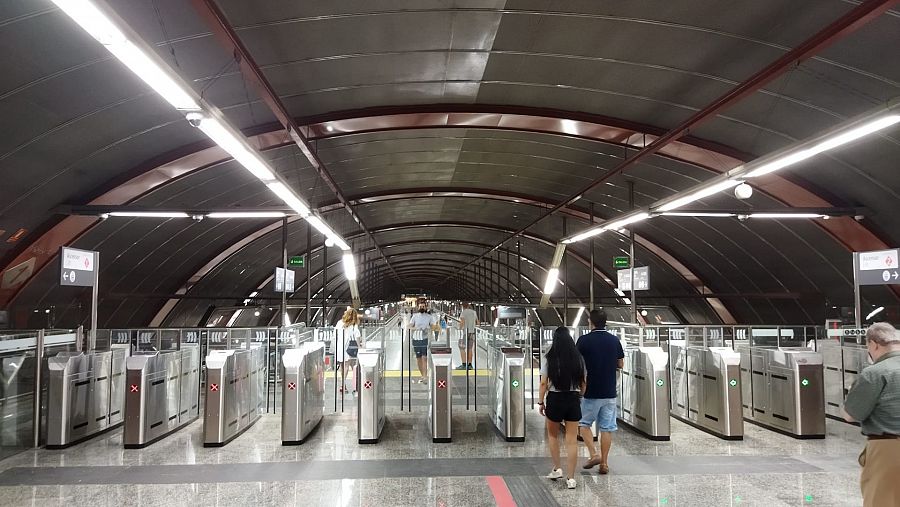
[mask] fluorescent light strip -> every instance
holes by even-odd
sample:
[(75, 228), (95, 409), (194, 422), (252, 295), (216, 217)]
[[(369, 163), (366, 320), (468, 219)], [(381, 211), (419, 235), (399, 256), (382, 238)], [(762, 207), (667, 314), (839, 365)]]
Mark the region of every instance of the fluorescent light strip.
[(286, 214), (282, 212), (213, 212), (206, 215), (209, 218), (282, 218), (286, 216)]
[(149, 212), (127, 211), (120, 211), (118, 212), (110, 212), (108, 215), (118, 217), (134, 217), (157, 218), (189, 218), (190, 214), (183, 212)]
[(690, 217), (734, 217), (737, 215), (734, 213), (727, 213), (705, 212), (665, 212), (660, 214), (663, 216)]
[(804, 218), (808, 219), (813, 218), (827, 218), (827, 216), (825, 215), (813, 213), (751, 213), (747, 215), (750, 218), (767, 218), (771, 219), (792, 218)]
[(141, 48), (136, 41), (129, 40), (128, 34), (118, 26), (117, 19), (106, 9), (100, 7), (90, 0), (52, 0), (56, 5), (90, 35), (101, 44), (164, 99), (177, 109), (184, 110), (195, 110), (200, 108), (199, 104), (183, 86), (160, 64), (156, 55)]
[(841, 146), (894, 125), (900, 122), (900, 115), (894, 114), (879, 118), (820, 142), (806, 149), (780, 157), (751, 171), (744, 176), (749, 178), (761, 176), (803, 161), (824, 152)]
[(882, 306), (877, 308), (871, 312), (866, 316), (865, 320), (868, 320), (872, 318), (883, 311), (884, 307)]
[(649, 213), (645, 212), (641, 212), (636, 214), (625, 217), (621, 219), (605, 223), (597, 227), (588, 230), (570, 238), (562, 241), (563, 244), (569, 244), (583, 240), (600, 234), (608, 230), (614, 230), (636, 222), (644, 220), (650, 217)]
[(342, 259), (345, 277), (349, 280), (356, 280), (357, 276), (357, 271), (353, 254), (348, 252), (343, 255)]
[(570, 325), (570, 327), (577, 327), (580, 321), (585, 310), (585, 307), (581, 306), (582, 307), (579, 307), (578, 311), (573, 321)]
[(555, 288), (558, 281), (559, 273), (559, 268), (552, 268), (548, 270), (547, 278), (543, 289), (543, 293), (549, 295), (553, 292)]
[(653, 211), (664, 212), (673, 210), (699, 200), (710, 196), (718, 192), (729, 189), (743, 182), (740, 180), (730, 179), (711, 184), (705, 184), (701, 185), (702, 188), (697, 189), (685, 196), (674, 200), (668, 203), (656, 207)]
[(306, 218), (310, 215), (310, 209), (296, 194), (283, 183), (278, 182), (267, 183), (267, 187), (280, 198), (290, 207), (303, 217)]
[(227, 152), (247, 170), (256, 177), (265, 183), (270, 183), (276, 180), (274, 173), (269, 166), (255, 150), (247, 144), (246, 139), (241, 135), (233, 131), (225, 124), (214, 118), (205, 117), (200, 120), (198, 128), (214, 141), (218, 145)]

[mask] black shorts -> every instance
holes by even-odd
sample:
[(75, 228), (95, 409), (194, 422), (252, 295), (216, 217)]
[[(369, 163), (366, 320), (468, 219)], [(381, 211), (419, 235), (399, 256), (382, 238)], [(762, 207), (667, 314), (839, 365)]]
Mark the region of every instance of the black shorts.
[(561, 392), (549, 391), (545, 404), (545, 415), (551, 421), (561, 423), (564, 421), (577, 422), (581, 420), (581, 396), (577, 391)]
[(428, 340), (424, 339), (418, 340), (413, 338), (412, 343), (416, 358), (419, 358), (427, 356), (428, 346)]

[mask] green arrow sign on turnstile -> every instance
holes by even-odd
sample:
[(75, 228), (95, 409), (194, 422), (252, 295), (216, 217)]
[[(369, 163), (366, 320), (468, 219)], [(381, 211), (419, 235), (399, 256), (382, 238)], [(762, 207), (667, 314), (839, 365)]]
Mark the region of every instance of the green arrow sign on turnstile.
[(809, 385), (810, 383), (811, 382), (807, 379), (805, 378), (801, 380), (801, 385), (805, 387)]
[(664, 383), (663, 379), (658, 379), (656, 382), (657, 386), (661, 387), (665, 384)]
[(613, 259), (614, 268), (627, 268), (630, 266), (629, 259), (627, 256), (615, 256)]
[(303, 256), (293, 256), (288, 258), (288, 265), (292, 266), (303, 267), (304, 267), (305, 263), (305, 257)]
[(729, 383), (731, 387), (736, 387), (737, 385), (737, 380), (735, 379), (731, 379)]
[(518, 388), (519, 386), (519, 381), (517, 380), (512, 380), (511, 384), (513, 388)]

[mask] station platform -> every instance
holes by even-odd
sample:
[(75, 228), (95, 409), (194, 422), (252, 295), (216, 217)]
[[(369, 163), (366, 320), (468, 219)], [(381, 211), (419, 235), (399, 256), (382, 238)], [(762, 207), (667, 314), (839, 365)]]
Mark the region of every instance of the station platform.
[(856, 427), (828, 419), (825, 440), (798, 440), (747, 424), (744, 441), (725, 441), (673, 420), (670, 442), (656, 442), (620, 427), (610, 457), (611, 474), (579, 470), (577, 489), (543, 478), (551, 467), (543, 430), (543, 420), (536, 411), (527, 410), (527, 441), (509, 444), (498, 435), (485, 413), (455, 408), (453, 443), (432, 444), (425, 409), (415, 405), (411, 413), (390, 412), (381, 441), (376, 445), (358, 445), (353, 411), (327, 415), (304, 445), (285, 447), (279, 441), (279, 416), (268, 414), (225, 448), (203, 448), (201, 420), (141, 451), (123, 449), (121, 428), (64, 450), (34, 449), (0, 461), (0, 505), (184, 506), (191, 505), (394, 505), (398, 506), (571, 505), (677, 505), (700, 506), (745, 505), (787, 506), (804, 505), (860, 506), (856, 457), (864, 442)]

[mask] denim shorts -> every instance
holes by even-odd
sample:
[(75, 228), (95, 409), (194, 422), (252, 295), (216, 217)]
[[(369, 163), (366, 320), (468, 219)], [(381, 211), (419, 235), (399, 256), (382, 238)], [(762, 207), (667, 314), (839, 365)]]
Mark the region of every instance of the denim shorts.
[(581, 410), (582, 416), (578, 426), (591, 427), (596, 420), (599, 432), (613, 432), (617, 430), (617, 407), (616, 398), (597, 399), (589, 398), (582, 398), (581, 403)]
[(412, 344), (415, 354), (416, 358), (426, 357), (428, 352), (428, 339), (413, 339)]

